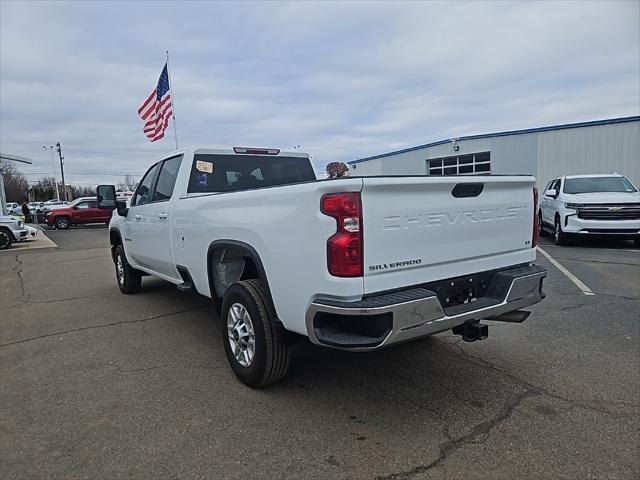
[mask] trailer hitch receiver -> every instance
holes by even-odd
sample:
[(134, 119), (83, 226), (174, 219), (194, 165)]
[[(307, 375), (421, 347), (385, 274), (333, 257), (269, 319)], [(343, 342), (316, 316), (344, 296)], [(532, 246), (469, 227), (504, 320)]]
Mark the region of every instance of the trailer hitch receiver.
[(488, 338), (488, 325), (482, 324), (478, 321), (473, 321), (471, 322), (467, 322), (452, 328), (452, 332), (457, 335), (461, 335), (463, 340), (467, 342), (473, 342), (478, 340), (482, 340)]

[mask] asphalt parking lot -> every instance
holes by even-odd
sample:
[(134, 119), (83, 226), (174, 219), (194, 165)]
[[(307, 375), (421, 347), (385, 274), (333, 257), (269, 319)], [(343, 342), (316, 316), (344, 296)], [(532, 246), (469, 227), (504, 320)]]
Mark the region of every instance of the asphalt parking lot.
[(640, 478), (640, 254), (630, 242), (601, 241), (569, 247), (555, 247), (543, 238), (543, 248), (596, 294), (587, 295), (539, 254), (539, 262), (547, 267), (546, 300), (532, 308), (533, 314), (523, 325), (490, 323), (488, 340), (469, 344), (448, 333), (371, 354), (352, 354), (303, 345), (297, 346), (291, 371), (285, 381), (261, 390), (250, 390), (237, 381), (226, 364), (217, 320), (207, 299), (182, 292), (163, 282), (145, 277), (141, 294), (126, 296), (118, 292), (109, 253), (106, 227), (46, 232), (59, 248), (0, 252), (0, 405), (0, 479), (151, 478), (155, 479), (282, 478), (434, 479), (438, 478), (633, 479)]

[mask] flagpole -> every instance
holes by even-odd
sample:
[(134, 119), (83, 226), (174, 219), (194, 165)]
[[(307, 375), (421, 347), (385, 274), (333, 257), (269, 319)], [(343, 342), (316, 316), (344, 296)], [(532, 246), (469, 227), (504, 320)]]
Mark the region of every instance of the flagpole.
[(170, 51), (166, 50), (166, 55), (167, 71), (169, 82), (169, 86), (171, 93), (171, 102), (173, 125), (174, 133), (176, 149), (177, 151), (178, 147), (178, 140), (176, 123), (175, 114), (175, 99), (173, 89), (172, 87), (173, 85), (171, 78), (169, 63), (169, 52)]

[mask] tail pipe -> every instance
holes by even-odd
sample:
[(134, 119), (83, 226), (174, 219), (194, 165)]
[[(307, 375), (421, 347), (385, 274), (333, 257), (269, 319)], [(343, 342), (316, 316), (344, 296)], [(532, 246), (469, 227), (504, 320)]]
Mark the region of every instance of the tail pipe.
[(520, 310), (516, 310), (514, 311), (505, 313), (488, 318), (487, 320), (499, 321), (503, 322), (514, 323), (521, 323), (525, 321), (529, 316), (532, 312)]

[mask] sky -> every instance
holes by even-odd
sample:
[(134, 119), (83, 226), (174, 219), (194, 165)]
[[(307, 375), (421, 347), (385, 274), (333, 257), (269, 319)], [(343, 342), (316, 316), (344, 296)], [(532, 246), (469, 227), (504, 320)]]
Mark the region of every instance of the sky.
[(64, 152), (66, 181), (75, 184), (117, 183), (126, 173), (140, 177), (155, 160), (174, 149), (173, 124), (163, 140), (151, 144), (145, 136), (136, 111), (156, 85), (168, 49), (179, 146), (247, 146), (295, 148), (310, 154), (318, 172), (330, 161), (346, 161), (432, 141), (473, 134), (634, 115), (640, 114), (640, 1), (515, 2), (363, 2), (117, 2), (50, 2), (0, 0), (0, 151), (33, 159), (33, 166), (20, 167), (30, 180), (52, 175), (53, 165), (48, 147), (60, 141)]

